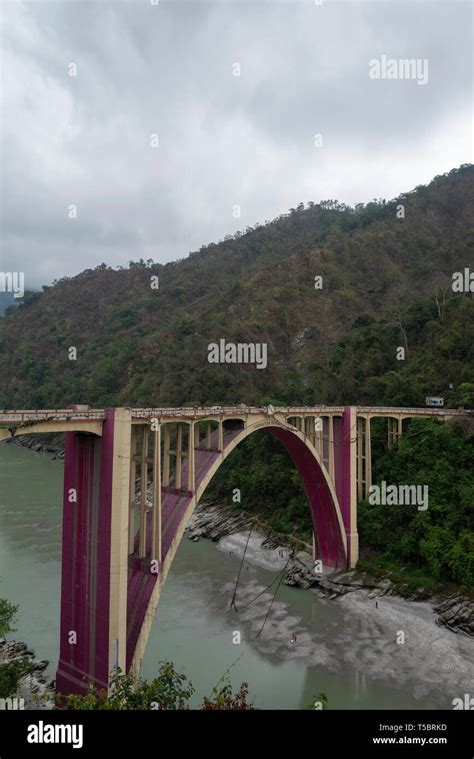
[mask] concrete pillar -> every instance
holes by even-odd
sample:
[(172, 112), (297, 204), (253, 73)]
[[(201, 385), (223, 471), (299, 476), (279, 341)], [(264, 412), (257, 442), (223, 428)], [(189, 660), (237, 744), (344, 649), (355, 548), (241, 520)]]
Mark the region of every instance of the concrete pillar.
[(397, 442), (399, 442), (401, 437), (402, 437), (403, 427), (403, 420), (401, 416), (399, 416), (397, 422), (398, 422), (397, 437)]
[(321, 433), (319, 429), (317, 427), (317, 423), (318, 417), (314, 417), (314, 446), (319, 456), (321, 455), (321, 451), (320, 440)]
[(194, 425), (194, 446), (197, 450), (199, 448), (200, 440), (200, 429), (199, 422), (195, 422)]
[(329, 415), (328, 434), (328, 469), (330, 478), (333, 483), (335, 482), (334, 450), (335, 446), (334, 435), (334, 417)]
[(309, 427), (310, 437), (313, 444), (316, 449), (317, 441), (317, 436), (318, 434), (316, 430), (316, 421), (319, 417), (313, 417), (309, 419)]
[(163, 434), (164, 441), (163, 458), (163, 474), (162, 483), (163, 487), (168, 487), (170, 482), (170, 424), (168, 423), (164, 425)]
[(388, 423), (387, 429), (388, 447), (389, 451), (393, 446), (395, 436), (394, 433), (394, 422), (395, 420), (388, 416), (387, 421), (387, 425)]
[(147, 478), (148, 468), (147, 462), (148, 456), (148, 438), (149, 428), (147, 424), (142, 427), (142, 442), (141, 465), (141, 491), (140, 514), (139, 550), (138, 555), (140, 558), (144, 558), (146, 554), (146, 506), (147, 492), (148, 476)]
[(358, 501), (362, 500), (363, 494), (363, 422), (361, 417), (357, 417), (357, 491)]
[(211, 449), (211, 423), (209, 422), (207, 423), (206, 432), (206, 449), (209, 450)]
[[(122, 671), (126, 670), (127, 620), (128, 562), (128, 508), (131, 430), (131, 410), (124, 408), (116, 408), (114, 414), (114, 433), (112, 459), (111, 522), (110, 563), (109, 629), (109, 674), (113, 667), (118, 666)], [(96, 624), (96, 635), (101, 635), (102, 616), (99, 612)]]
[(372, 484), (371, 450), (371, 420), (368, 415), (366, 420), (365, 441), (365, 498), (367, 499), (369, 495), (369, 491)]
[(194, 440), (194, 423), (189, 424), (188, 437), (188, 491), (193, 492), (195, 491), (195, 463)]
[(175, 485), (178, 490), (182, 489), (181, 488), (182, 480), (182, 426), (178, 423), (177, 427), (176, 448), (176, 476)]
[(135, 529), (135, 492), (136, 470), (136, 462), (135, 458), (137, 451), (137, 427), (131, 424), (131, 440), (130, 463), (129, 505), (129, 554), (134, 553)]
[(218, 421), (218, 450), (222, 452), (224, 448), (224, 435), (223, 420)]
[(153, 462), (153, 500), (152, 523), (152, 559), (158, 560), (161, 564), (162, 557), (161, 553), (162, 545), (161, 530), (162, 532), (161, 517), (161, 425), (158, 425), (154, 435)]
[(344, 408), (343, 425), (343, 458), (342, 462), (343, 472), (343, 494), (341, 508), (346, 534), (347, 542), (348, 568), (354, 568), (358, 560), (357, 504), (357, 407), (349, 406)]

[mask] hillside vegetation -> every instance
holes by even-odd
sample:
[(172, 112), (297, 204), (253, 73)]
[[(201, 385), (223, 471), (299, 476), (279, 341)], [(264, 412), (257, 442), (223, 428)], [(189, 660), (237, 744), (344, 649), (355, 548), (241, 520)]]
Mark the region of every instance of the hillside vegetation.
[[(389, 202), (381, 200), (351, 208), (334, 201), (298, 206), (273, 221), (204, 247), (182, 260), (164, 266), (142, 261), (115, 271), (104, 264), (26, 296), (23, 306), (8, 309), (0, 324), (0, 408), (59, 407), (71, 404), (150, 406), (227, 403), (424, 405), (425, 395), (443, 395), (447, 406), (474, 407), (474, 301), (472, 293), (453, 293), (451, 276), (474, 263), (474, 166), (465, 165)], [(432, 499), (427, 513), (361, 504), (360, 525), (362, 547), (383, 559), (421, 567), (431, 579), (452, 581), (469, 588), (474, 582), (472, 432), (422, 421), (410, 425), (399, 447), (389, 452), (375, 441), (379, 461), (375, 474), (379, 480), (428, 484)], [(276, 531), (308, 537), (312, 526), (302, 488), (285, 450), (263, 431), (245, 440), (215, 476), (208, 493), (229, 504), (233, 487), (242, 490), (242, 508), (256, 508)], [(208, 345), (223, 339), (229, 342), (268, 343), (268, 366), (260, 370), (255, 365), (209, 364)], [(77, 360), (69, 361), (69, 347), (77, 348)], [(159, 276), (159, 289), (151, 289), (151, 277)], [(323, 289), (314, 288), (317, 276), (323, 276)], [(405, 360), (396, 360), (399, 347), (405, 350)]]
[[(333, 201), (299, 206), (273, 221), (190, 254), (188, 258), (162, 266), (147, 262), (132, 263), (128, 269), (113, 270), (104, 264), (27, 296), (23, 306), (9, 310), (0, 323), (0, 407), (55, 407), (75, 402), (96, 405), (174, 405), (188, 403), (266, 402), (303, 403), (402, 403), (423, 405), (425, 394), (444, 394), (449, 405), (472, 405), (474, 306), (472, 295), (452, 292), (452, 274), (469, 266), (474, 248), (474, 166), (465, 165), (391, 202), (379, 201), (351, 208)], [(268, 344), (268, 367), (261, 371), (253, 365), (211, 364), (207, 362), (208, 344), (223, 339), (234, 342), (264, 342)], [(398, 345), (407, 349), (405, 362), (395, 358)], [(159, 290), (150, 289), (150, 276), (159, 276)], [(315, 289), (315, 276), (323, 276), (323, 289)], [(69, 347), (77, 348), (77, 360), (69, 361)], [(405, 206), (405, 218), (397, 218), (397, 205)]]

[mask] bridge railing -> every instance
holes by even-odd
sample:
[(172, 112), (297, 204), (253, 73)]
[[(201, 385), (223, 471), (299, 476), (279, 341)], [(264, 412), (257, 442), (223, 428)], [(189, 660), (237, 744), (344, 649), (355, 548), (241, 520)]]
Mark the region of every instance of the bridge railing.
[(94, 420), (103, 421), (106, 416), (105, 410), (97, 410), (77, 411), (70, 409), (54, 409), (37, 411), (29, 410), (16, 410), (0, 411), (0, 424), (23, 424), (27, 422), (56, 421), (81, 420)]
[(453, 409), (414, 407), (385, 407), (363, 406), (357, 406), (356, 408), (358, 413), (377, 413), (384, 414), (397, 413), (415, 415), (451, 416), (460, 415), (465, 415), (471, 413), (470, 411), (462, 409)]
[[(216, 416), (240, 417), (255, 414), (269, 414), (269, 406), (253, 406), (241, 404), (236, 406), (179, 407), (131, 408), (131, 414), (133, 419), (166, 418), (190, 418), (195, 419)], [(28, 409), (0, 410), (0, 425), (19, 425), (31, 422), (81, 420), (90, 420), (103, 421), (106, 417), (106, 411), (102, 409), (70, 409), (54, 409), (34, 410)], [(356, 406), (356, 412), (360, 414), (374, 414), (387, 415), (396, 414), (428, 416), (461, 416), (472, 415), (473, 410), (455, 409), (438, 409), (418, 407), (414, 408), (393, 407)], [(272, 407), (270, 412), (292, 416), (330, 413), (335, 414), (341, 414), (345, 411), (343, 406), (334, 406), (321, 405), (317, 406)]]
[[(172, 407), (168, 408), (160, 407), (151, 408), (131, 409), (132, 418), (138, 418), (189, 417), (193, 418), (213, 416), (234, 416), (238, 417), (256, 413), (263, 414), (268, 414), (269, 410), (269, 406), (251, 406), (242, 404), (238, 406), (221, 406), (191, 407)], [(302, 407), (273, 407), (274, 413), (282, 413), (287, 415), (310, 414), (318, 414), (326, 412), (338, 413), (342, 414), (345, 407), (322, 406)]]

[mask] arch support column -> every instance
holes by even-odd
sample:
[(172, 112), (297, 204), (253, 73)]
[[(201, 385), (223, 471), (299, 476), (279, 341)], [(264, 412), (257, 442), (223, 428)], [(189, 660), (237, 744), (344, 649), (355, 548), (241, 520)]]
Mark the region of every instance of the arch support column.
[(349, 406), (344, 408), (343, 423), (343, 445), (342, 456), (343, 484), (341, 509), (343, 517), (347, 541), (348, 567), (353, 569), (358, 561), (359, 547), (357, 524), (357, 418), (356, 407)]
[(371, 420), (369, 415), (367, 415), (365, 429), (365, 498), (368, 498), (370, 489), (372, 485), (372, 478), (371, 455)]
[(363, 420), (359, 416), (357, 419), (357, 495), (358, 501), (362, 500), (363, 494), (363, 475), (364, 457), (363, 434)]

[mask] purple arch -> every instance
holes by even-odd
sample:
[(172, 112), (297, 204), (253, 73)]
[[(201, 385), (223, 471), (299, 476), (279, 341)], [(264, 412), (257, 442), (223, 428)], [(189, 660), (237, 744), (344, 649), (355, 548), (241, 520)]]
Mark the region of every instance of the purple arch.
[(319, 555), (325, 565), (336, 567), (346, 567), (348, 562), (337, 514), (336, 505), (321, 467), (306, 444), (296, 435), (292, 431), (277, 427), (268, 427), (268, 431), (284, 445), (293, 461), (302, 480), (311, 511), (314, 533)]
[[(287, 450), (295, 465), (302, 480), (311, 510), (314, 532), (319, 556), (325, 566), (347, 567), (347, 558), (337, 514), (337, 509), (322, 468), (304, 441), (291, 430), (269, 425), (264, 428), (280, 440)], [(131, 664), (141, 629), (158, 576), (149, 572), (148, 561), (134, 558), (129, 568), (127, 615), (127, 671)], [(177, 533), (194, 494), (187, 491), (174, 489), (172, 477), (169, 487), (162, 489), (162, 533), (163, 537), (162, 558), (164, 561)], [(196, 489), (200, 486), (214, 464), (221, 459), (221, 453), (217, 450), (195, 449)], [(224, 449), (242, 433), (242, 429), (226, 432), (224, 439)], [(151, 549), (152, 538), (151, 531), (151, 514), (147, 516), (147, 554)], [(183, 481), (186, 481), (187, 467), (186, 462), (183, 466)], [(138, 550), (138, 533), (134, 543)], [(245, 437), (254, 433), (250, 431)]]

